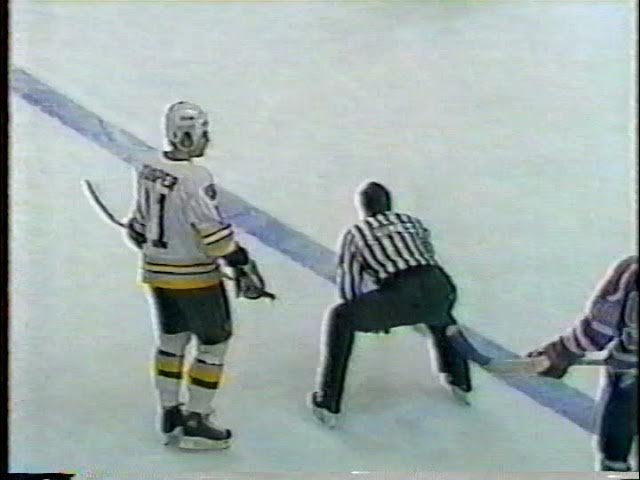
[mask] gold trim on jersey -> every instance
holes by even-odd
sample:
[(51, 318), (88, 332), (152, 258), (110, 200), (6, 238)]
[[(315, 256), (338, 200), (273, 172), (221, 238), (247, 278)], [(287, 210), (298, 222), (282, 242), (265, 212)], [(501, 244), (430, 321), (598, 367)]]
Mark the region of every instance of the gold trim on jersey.
[(199, 263), (178, 265), (152, 262), (146, 261), (143, 265), (143, 270), (145, 278), (145, 283), (154, 287), (172, 289), (191, 289), (204, 288), (214, 286), (221, 282), (220, 275), (220, 269), (218, 263)]
[(222, 240), (210, 245), (205, 245), (204, 247), (207, 255), (214, 257), (222, 257), (232, 252), (237, 246), (235, 240), (233, 240), (233, 236), (230, 235), (222, 241)]
[(194, 289), (205, 288), (215, 286), (221, 283), (221, 279), (182, 279), (178, 278), (176, 279), (168, 280), (164, 279), (148, 280), (144, 283), (153, 287), (181, 290), (186, 289)]
[(231, 225), (226, 226), (206, 235), (201, 235), (203, 243), (207, 246), (209, 246), (215, 243), (223, 240), (233, 235), (233, 231)]
[(203, 229), (200, 233), (201, 238), (207, 237), (211, 235), (213, 235), (219, 232), (232, 227), (232, 225), (230, 224), (224, 224), (221, 226), (219, 225), (214, 228), (207, 229)]
[(145, 261), (143, 267), (147, 271), (150, 273), (165, 274), (178, 274), (182, 275), (193, 274), (200, 274), (213, 273), (220, 269), (216, 263), (203, 263), (182, 265), (168, 264), (163, 264)]

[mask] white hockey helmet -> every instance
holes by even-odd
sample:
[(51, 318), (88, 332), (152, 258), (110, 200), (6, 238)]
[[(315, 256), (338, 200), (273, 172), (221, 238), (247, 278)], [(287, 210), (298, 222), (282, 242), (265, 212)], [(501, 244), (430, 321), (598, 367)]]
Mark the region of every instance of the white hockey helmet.
[(165, 114), (165, 131), (167, 140), (173, 148), (188, 155), (190, 158), (203, 156), (209, 141), (209, 134), (208, 130), (209, 126), (208, 117), (204, 110), (196, 104), (184, 101), (180, 101), (170, 105)]

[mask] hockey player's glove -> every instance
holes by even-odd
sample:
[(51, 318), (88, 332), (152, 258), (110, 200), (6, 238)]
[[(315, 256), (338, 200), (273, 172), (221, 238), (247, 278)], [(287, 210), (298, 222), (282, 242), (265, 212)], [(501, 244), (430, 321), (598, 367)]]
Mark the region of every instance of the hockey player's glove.
[(136, 223), (133, 218), (128, 220), (126, 224), (127, 237), (131, 240), (138, 249), (142, 249), (143, 246), (146, 242), (146, 237), (143, 233), (139, 232), (136, 228)]
[(234, 282), (236, 298), (240, 297), (252, 300), (263, 298), (275, 299), (275, 295), (267, 291), (265, 287), (265, 282), (255, 262), (249, 256), (248, 252), (242, 246), (238, 245), (232, 252), (222, 257), (227, 266), (232, 269), (233, 275), (230, 279)]
[(546, 345), (527, 354), (527, 357), (534, 357), (545, 356), (548, 360), (550, 364), (546, 369), (538, 372), (538, 375), (559, 379), (565, 376), (569, 368), (577, 362), (583, 356), (573, 352), (567, 348), (560, 337), (556, 340), (551, 342)]
[(264, 279), (258, 269), (257, 265), (254, 260), (249, 260), (246, 265), (235, 267), (234, 270), (235, 275), (234, 278), (236, 297), (240, 297), (252, 300), (263, 298), (275, 299), (275, 295), (266, 290)]

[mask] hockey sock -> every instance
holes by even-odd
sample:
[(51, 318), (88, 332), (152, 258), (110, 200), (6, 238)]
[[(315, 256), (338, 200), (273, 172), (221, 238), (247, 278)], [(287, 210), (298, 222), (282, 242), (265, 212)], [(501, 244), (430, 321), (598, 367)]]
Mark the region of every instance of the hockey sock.
[(212, 403), (222, 378), (222, 374), (224, 365), (224, 358), (228, 346), (228, 342), (224, 342), (216, 345), (199, 345), (196, 356), (189, 370), (189, 383), (188, 387), (189, 397), (185, 410), (206, 414), (212, 411)]
[(167, 408), (178, 404), (181, 383), (183, 374), (182, 373), (184, 356), (176, 354), (159, 349), (156, 354), (155, 361), (155, 383), (159, 396), (162, 407)]
[(158, 393), (161, 405), (164, 408), (175, 406), (180, 402), (180, 388), (182, 383), (184, 355), (185, 351), (190, 339), (190, 334), (186, 332), (175, 334), (167, 334), (161, 333), (159, 336), (159, 345), (155, 355), (155, 383)]

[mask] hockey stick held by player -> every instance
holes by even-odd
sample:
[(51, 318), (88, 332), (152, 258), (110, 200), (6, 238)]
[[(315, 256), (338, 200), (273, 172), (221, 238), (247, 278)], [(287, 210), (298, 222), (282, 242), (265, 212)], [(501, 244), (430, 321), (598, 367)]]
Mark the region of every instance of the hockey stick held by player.
[(545, 359), (549, 365), (540, 371), (540, 375), (558, 379), (563, 378), (572, 366), (581, 362), (588, 352), (607, 352), (603, 362), (605, 366), (604, 379), (597, 403), (597, 441), (598, 471), (631, 471), (630, 457), (633, 443), (638, 441), (637, 413), (638, 403), (638, 256), (630, 256), (618, 262), (607, 272), (589, 304), (585, 313), (568, 332), (528, 354), (533, 359)]
[[(233, 330), (229, 301), (223, 279), (229, 277), (222, 271), (223, 267), (231, 270), (238, 297), (252, 300), (273, 297), (266, 289), (265, 281), (250, 253), (236, 241), (233, 226), (221, 216), (217, 201), (217, 193), (211, 172), (205, 167), (192, 161), (205, 155), (210, 140), (207, 114), (199, 106), (188, 102), (177, 102), (169, 107), (165, 116), (166, 139), (169, 147), (161, 156), (151, 155), (136, 168), (136, 196), (131, 215), (125, 223), (127, 236), (141, 253), (141, 280), (148, 287), (159, 332), (155, 355), (155, 382), (161, 409), (161, 432), (171, 441), (186, 449), (221, 449), (229, 447), (232, 433), (229, 429), (219, 427), (213, 420), (213, 401), (223, 378), (224, 361)], [(186, 349), (191, 342), (195, 342), (195, 358), (185, 369)], [(185, 382), (188, 395), (184, 405), (180, 393)]]
[[(238, 249), (230, 255), (239, 256), (243, 260), (236, 261), (236, 265), (233, 269), (235, 275), (229, 276), (222, 271), (223, 278), (233, 281), (235, 286), (236, 298), (243, 298), (254, 300), (261, 298), (266, 298), (274, 301), (277, 297), (265, 288), (265, 281), (258, 269), (257, 264), (246, 256), (246, 252), (242, 249)], [(138, 230), (140, 228), (134, 228), (133, 217), (126, 222), (119, 221), (104, 203), (98, 194), (93, 183), (87, 180), (83, 182), (88, 193), (93, 202), (110, 222), (119, 227), (126, 229), (128, 238), (137, 249), (141, 250), (146, 242), (146, 236)], [(228, 264), (233, 263), (229, 259)]]
[(126, 228), (128, 226), (124, 222), (116, 218), (106, 205), (104, 203), (98, 194), (96, 190), (94, 185), (88, 180), (84, 180), (83, 183), (85, 190), (88, 194), (93, 203), (100, 211), (107, 220), (113, 224), (117, 226), (122, 228)]
[(581, 361), (586, 353), (608, 351), (604, 364), (615, 370), (636, 370), (638, 330), (637, 326), (638, 306), (637, 279), (637, 257), (628, 257), (616, 265), (605, 277), (592, 298), (585, 314), (570, 331), (537, 349), (527, 353), (529, 357), (547, 357), (550, 366), (538, 373), (541, 375), (559, 379), (565, 376), (570, 367)]

